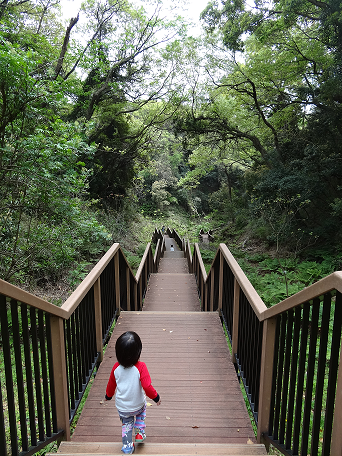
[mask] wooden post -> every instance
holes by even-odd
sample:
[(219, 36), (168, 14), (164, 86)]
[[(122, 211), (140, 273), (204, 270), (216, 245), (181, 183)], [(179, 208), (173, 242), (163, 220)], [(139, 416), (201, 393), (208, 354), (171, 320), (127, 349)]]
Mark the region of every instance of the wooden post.
[(210, 309), (211, 313), (213, 311), (214, 303), (214, 296), (215, 274), (215, 270), (216, 269), (212, 268), (211, 273), (211, 279), (210, 296)]
[(336, 388), (336, 392), (334, 412), (334, 417), (331, 442), (331, 447), (330, 456), (342, 456), (342, 346), (341, 346), (339, 367), (338, 372), (338, 378)]
[(219, 278), (219, 282), (218, 287), (219, 285), (218, 304), (218, 309), (219, 311), (222, 310), (223, 294), (223, 264), (224, 258), (222, 253), (220, 249), (220, 261)]
[(130, 284), (130, 271), (128, 267), (126, 267), (126, 287), (127, 305), (127, 311), (130, 311), (131, 309), (131, 301)]
[(257, 435), (257, 443), (264, 443), (263, 434), (268, 432), (271, 400), (274, 354), (275, 336), (277, 320), (275, 317), (264, 321), (263, 326), (263, 338), (262, 343), (261, 364), (260, 377), (259, 400), (258, 422)]
[(155, 252), (155, 262), (153, 262), (153, 272), (156, 273), (158, 272), (159, 263), (161, 255), (162, 243), (163, 242), (159, 239), (158, 239)]
[(207, 313), (208, 309), (208, 289), (207, 284), (208, 283), (204, 282), (204, 278), (202, 276), (203, 288), (204, 297), (205, 309), (204, 309)]
[(102, 322), (101, 299), (101, 294), (100, 277), (94, 282), (94, 296), (95, 316), (96, 338), (97, 353), (100, 353), (99, 358), (99, 362), (102, 362), (103, 358), (103, 354), (102, 333)]
[(50, 316), (51, 328), (52, 354), (53, 366), (53, 370), (55, 390), (56, 411), (57, 417), (57, 424), (58, 430), (64, 430), (64, 439), (70, 442), (69, 408), (67, 375), (65, 350), (64, 327), (64, 320), (56, 316)]
[(138, 289), (136, 290), (138, 290), (139, 304), (140, 302), (138, 310), (141, 311), (143, 306), (142, 297), (142, 278), (141, 275), (139, 281), (137, 285)]
[(240, 286), (235, 277), (234, 280), (234, 292), (233, 313), (232, 338), (232, 362), (236, 364), (235, 353), (237, 353), (238, 345), (238, 338), (239, 316), (239, 306), (240, 290)]
[(137, 300), (138, 292), (138, 285), (136, 281), (134, 283), (134, 307), (135, 311), (138, 311), (138, 298)]
[[(150, 258), (150, 253), (149, 251), (148, 256), (145, 263), (145, 286), (147, 290), (148, 275), (148, 271)], [(144, 289), (143, 292), (145, 291)]]
[(204, 289), (204, 283), (203, 278), (202, 276), (201, 278), (199, 273), (198, 276), (200, 280), (201, 299), (201, 305), (202, 311), (204, 311), (206, 310), (204, 306), (205, 306), (205, 302)]
[(119, 260), (119, 252), (118, 250), (114, 257), (115, 275), (115, 288), (116, 304), (117, 316), (121, 315), (120, 314), (121, 307), (120, 298), (120, 279)]

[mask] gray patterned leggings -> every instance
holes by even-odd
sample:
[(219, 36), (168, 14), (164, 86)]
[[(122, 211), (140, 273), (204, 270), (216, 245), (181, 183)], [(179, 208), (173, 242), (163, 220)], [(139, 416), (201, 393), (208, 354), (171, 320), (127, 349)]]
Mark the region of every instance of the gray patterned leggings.
[(122, 423), (122, 441), (123, 445), (122, 450), (125, 453), (131, 453), (133, 445), (133, 439), (132, 435), (133, 427), (139, 432), (144, 433), (146, 425), (145, 426), (146, 410), (146, 403), (144, 407), (136, 412), (134, 412), (130, 415), (126, 413), (119, 412), (119, 416)]

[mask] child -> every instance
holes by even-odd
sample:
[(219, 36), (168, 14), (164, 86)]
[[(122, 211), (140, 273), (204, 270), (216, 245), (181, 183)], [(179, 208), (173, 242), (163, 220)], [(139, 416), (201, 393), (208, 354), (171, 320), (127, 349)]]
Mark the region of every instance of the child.
[[(126, 454), (131, 454), (135, 451), (132, 436), (133, 425), (135, 428), (135, 444), (142, 443), (145, 439), (146, 395), (160, 406), (161, 401), (160, 397), (152, 385), (150, 376), (145, 363), (139, 361), (142, 348), (142, 343), (140, 338), (135, 332), (127, 331), (118, 338), (115, 347), (117, 360), (112, 369), (107, 386), (105, 398), (108, 400), (112, 399), (115, 391), (115, 404), (118, 410), (119, 416), (122, 422), (122, 452)], [(134, 417), (136, 418), (134, 426)]]

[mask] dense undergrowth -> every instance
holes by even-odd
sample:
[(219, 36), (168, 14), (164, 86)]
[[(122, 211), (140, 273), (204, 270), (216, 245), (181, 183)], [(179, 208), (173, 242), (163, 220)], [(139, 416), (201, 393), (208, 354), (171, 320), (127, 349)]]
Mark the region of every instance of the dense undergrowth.
[[(237, 227), (230, 223), (225, 223), (210, 216), (201, 217), (190, 214), (179, 206), (170, 206), (167, 211), (156, 211), (154, 215), (145, 215), (135, 204), (128, 204), (119, 210), (108, 207), (103, 207), (93, 211), (92, 220), (96, 219), (104, 236), (99, 237), (90, 233), (87, 239), (87, 248), (80, 252), (65, 267), (61, 266), (56, 275), (55, 269), (57, 261), (52, 250), (46, 257), (49, 263), (43, 275), (39, 280), (35, 280), (35, 272), (22, 273), (12, 282), (57, 305), (61, 305), (85, 277), (96, 263), (113, 243), (119, 243), (133, 272), (137, 271), (147, 243), (151, 241), (151, 236), (155, 228), (168, 227), (175, 229), (181, 236), (189, 240), (192, 246), (199, 241), (199, 230), (213, 230), (215, 241), (208, 245), (200, 243), (201, 254), (208, 273), (220, 242), (225, 243), (267, 306), (271, 306), (292, 295), (341, 267), (339, 257), (323, 250), (304, 249), (300, 256), (286, 249), (279, 249), (254, 234), (248, 225)], [(49, 270), (55, 271), (49, 275)]]

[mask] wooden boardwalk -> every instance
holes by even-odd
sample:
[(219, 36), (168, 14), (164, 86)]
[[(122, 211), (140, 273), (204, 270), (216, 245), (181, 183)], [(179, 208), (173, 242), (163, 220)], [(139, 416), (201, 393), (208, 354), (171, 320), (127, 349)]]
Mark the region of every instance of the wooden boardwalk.
[(170, 251), (171, 239), (167, 239), (167, 251), (161, 262), (158, 274), (151, 275), (144, 305), (144, 310), (140, 312), (123, 312), (119, 318), (108, 346), (102, 363), (97, 374), (72, 438), (73, 442), (118, 442), (118, 448), (121, 441), (121, 425), (113, 400), (108, 402), (104, 401), (105, 389), (111, 369), (115, 361), (115, 343), (118, 336), (129, 329), (135, 331), (140, 335), (143, 345), (141, 360), (146, 363), (151, 375), (153, 385), (161, 396), (162, 404), (158, 407), (152, 400), (148, 400), (146, 427), (147, 441), (153, 443), (211, 443), (221, 444), (225, 443), (242, 444), (256, 442), (250, 421), (237, 379), (218, 314), (200, 312), (198, 296), (194, 276), (187, 273), (186, 262), (174, 243), (175, 251)]

